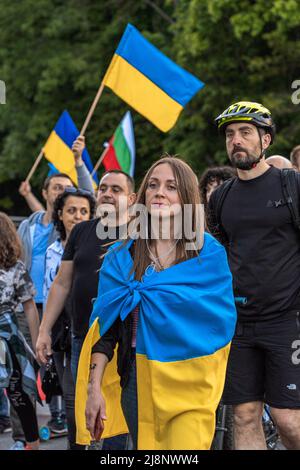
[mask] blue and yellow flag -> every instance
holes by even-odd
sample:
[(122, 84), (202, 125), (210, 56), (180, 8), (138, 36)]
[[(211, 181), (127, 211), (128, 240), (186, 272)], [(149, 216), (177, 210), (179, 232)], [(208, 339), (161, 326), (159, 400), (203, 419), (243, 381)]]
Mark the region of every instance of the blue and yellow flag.
[(112, 89), (117, 95), (150, 121), (161, 130), (166, 132), (174, 126), (183, 108), (190, 100), (205, 84), (172, 61), (142, 36), (134, 26), (128, 24), (103, 80), (103, 84)]
[[(118, 241), (108, 252), (100, 272), (98, 294), (90, 321), (90, 330), (85, 340), (80, 359), (76, 392), (76, 408), (77, 438), (79, 443), (86, 444), (91, 440), (85, 424), (85, 409), (91, 349), (100, 336), (105, 334), (119, 316), (123, 321), (139, 304), (139, 314), (136, 351), (138, 406), (138, 448), (163, 450), (174, 449), (210, 449), (215, 427), (215, 412), (223, 391), (227, 361), (236, 321), (236, 312), (232, 288), (232, 278), (228, 265), (225, 249), (210, 235), (205, 234), (204, 245), (199, 256), (170, 267), (160, 272), (147, 270), (141, 282), (135, 280), (133, 274), (129, 276), (133, 263), (129, 250), (132, 241), (122, 247)], [(105, 372), (102, 390), (106, 401), (108, 419), (105, 423), (104, 437), (125, 433), (127, 429), (120, 405), (120, 386), (114, 363), (110, 362)]]
[[(69, 113), (65, 110), (60, 117), (49, 137), (44, 147), (44, 157), (52, 164), (51, 169), (53, 171), (57, 170), (68, 175), (77, 186), (77, 174), (75, 168), (74, 156), (71, 149), (74, 142), (80, 133), (71, 117)], [(86, 148), (85, 148), (82, 155), (82, 158), (88, 170), (92, 173), (93, 169), (93, 164)], [(98, 179), (96, 175), (93, 175), (93, 183), (95, 188), (97, 187)]]

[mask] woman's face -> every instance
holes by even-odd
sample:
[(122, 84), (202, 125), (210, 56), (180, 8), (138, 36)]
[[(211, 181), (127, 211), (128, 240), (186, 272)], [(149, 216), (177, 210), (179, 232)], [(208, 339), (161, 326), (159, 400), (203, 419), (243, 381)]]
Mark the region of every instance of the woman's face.
[(65, 204), (59, 217), (63, 224), (65, 228), (66, 232), (66, 237), (68, 237), (73, 227), (80, 222), (85, 221), (90, 219), (90, 206), (89, 202), (87, 198), (69, 195), (65, 201)]
[(181, 204), (177, 184), (171, 167), (167, 162), (156, 166), (150, 176), (147, 186), (145, 196), (145, 201), (148, 212), (153, 216), (164, 217), (173, 215), (178, 212), (178, 208)]

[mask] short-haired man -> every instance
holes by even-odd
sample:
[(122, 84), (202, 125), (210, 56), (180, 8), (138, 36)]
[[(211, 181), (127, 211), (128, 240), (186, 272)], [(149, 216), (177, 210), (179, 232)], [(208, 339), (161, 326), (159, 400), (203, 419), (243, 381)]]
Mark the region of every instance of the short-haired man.
[(270, 165), (279, 169), (293, 169), (293, 165), (292, 165), (291, 161), (284, 157), (280, 155), (272, 155), (266, 159), (266, 163)]
[[(233, 283), (238, 313), (238, 321), (230, 353), (224, 395), (224, 403), (233, 405), (234, 413), (235, 445), (237, 449), (266, 449), (262, 423), (263, 402), (269, 405), (284, 445), (289, 449), (300, 449), (300, 365), (295, 349), (300, 332), (300, 237), (282, 191), (280, 170), (267, 164), (265, 160), (265, 152), (274, 139), (275, 128), (270, 111), (259, 103), (239, 102), (230, 106), (216, 120), (219, 130), (225, 134), (227, 152), (233, 166), (237, 168), (237, 176), (225, 196), (224, 190), (226, 183), (215, 190), (210, 199), (208, 224), (211, 232), (220, 238), (227, 247), (229, 263), (233, 276)], [(300, 174), (298, 183), (300, 195)]]
[[(57, 239), (58, 235), (52, 222), (52, 218), (54, 203), (58, 195), (62, 193), (66, 187), (71, 187), (75, 185), (67, 174), (62, 173), (58, 173), (47, 177), (44, 182), (42, 192), (42, 196), (46, 203), (46, 211), (42, 210), (35, 212), (27, 219), (21, 223), (18, 232), (23, 244), (26, 269), (29, 271), (37, 292), (35, 299), (40, 314), (42, 314), (44, 270), (46, 249)], [(72, 150), (74, 155), (79, 187), (86, 190), (93, 191), (93, 187), (89, 173), (82, 161), (82, 153), (85, 147), (85, 143), (84, 136), (79, 136), (73, 144)]]
[(46, 363), (47, 356), (51, 354), (51, 329), (62, 311), (68, 296), (71, 307), (71, 329), (72, 335), (71, 358), (71, 366), (74, 383), (76, 383), (77, 369), (81, 350), (89, 325), (89, 320), (92, 310), (92, 302), (97, 295), (99, 269), (102, 263), (102, 257), (109, 242), (117, 240), (121, 234), (121, 229), (127, 227), (129, 207), (134, 203), (135, 199), (133, 178), (120, 170), (113, 170), (105, 173), (100, 181), (97, 197), (98, 215), (102, 216), (90, 221), (80, 223), (73, 228), (66, 246), (59, 271), (50, 289), (47, 304), (44, 313), (36, 348), (37, 354), (42, 363)]
[(18, 232), (23, 244), (24, 254), (24, 260), (26, 267), (29, 271), (37, 292), (35, 299), (41, 314), (42, 313), (43, 291), (45, 254), (47, 247), (55, 241), (57, 237), (57, 233), (52, 222), (52, 215), (54, 203), (57, 196), (63, 192), (66, 187), (72, 187), (73, 184), (68, 175), (60, 173), (47, 177), (43, 185), (42, 193), (43, 197), (46, 202), (46, 211), (39, 211), (34, 213), (27, 219), (22, 222), (19, 227)]
[[(135, 197), (132, 178), (120, 170), (113, 170), (104, 174), (100, 181), (97, 199), (98, 211), (106, 212), (112, 209), (117, 216), (111, 218), (112, 223), (105, 226), (99, 218), (79, 224), (73, 228), (66, 246), (61, 265), (57, 275), (50, 289), (47, 303), (40, 328), (40, 332), (37, 344), (37, 353), (41, 361), (45, 363), (51, 351), (51, 341), (50, 332), (62, 310), (68, 295), (71, 294), (72, 314), (72, 332), (73, 336), (72, 347), (72, 371), (75, 382), (77, 371), (77, 365), (82, 344), (88, 329), (89, 318), (92, 310), (92, 300), (97, 296), (98, 278), (98, 272), (102, 263), (102, 256), (105, 246), (109, 241), (113, 241), (119, 238), (119, 227), (128, 224), (128, 209), (135, 202)], [(120, 203), (122, 199), (127, 202), (120, 212)], [(99, 236), (100, 232), (104, 237)]]

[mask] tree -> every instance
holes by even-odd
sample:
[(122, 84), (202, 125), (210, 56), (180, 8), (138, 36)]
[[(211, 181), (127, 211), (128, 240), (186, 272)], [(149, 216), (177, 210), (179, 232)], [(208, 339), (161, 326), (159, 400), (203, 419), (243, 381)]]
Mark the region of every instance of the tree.
[[(80, 128), (127, 23), (131, 22), (151, 41), (172, 59), (202, 80), (207, 84), (186, 107), (174, 128), (167, 134), (162, 133), (137, 113), (133, 112), (137, 149), (136, 177), (139, 182), (149, 165), (164, 152), (181, 155), (199, 174), (208, 165), (226, 162), (224, 142), (218, 135), (213, 120), (230, 104), (241, 99), (260, 101), (271, 110), (277, 124), (278, 134), (271, 152), (288, 156), (292, 147), (299, 143), (300, 128), (299, 107), (291, 102), (292, 83), (300, 77), (300, 12), (297, 0), (241, 0), (235, 3), (228, 0), (162, 0), (158, 1), (110, 0), (104, 3), (91, 0), (24, 0), (20, 2), (1, 1), (0, 21), (0, 79), (6, 82), (7, 104), (1, 105), (0, 134), (0, 181), (12, 182), (13, 190), (17, 182), (24, 178), (62, 111), (67, 108), (79, 128)], [(89, 151), (95, 163), (102, 150), (102, 145), (112, 134), (128, 106), (106, 88), (86, 134)], [(47, 171), (47, 165), (43, 162), (32, 181), (38, 188)]]
[[(24, 178), (62, 111), (67, 108), (79, 128), (80, 128), (128, 21), (134, 24), (151, 40), (155, 40), (158, 47), (170, 43), (171, 34), (164, 25), (165, 20), (145, 2), (111, 0), (104, 3), (91, 0), (49, 0), (13, 2), (2, 0), (0, 14), (0, 66), (0, 78), (5, 81), (7, 89), (7, 104), (1, 107), (2, 114), (0, 122), (0, 181), (14, 181), (13, 186), (14, 190), (17, 181)], [(128, 106), (106, 88), (86, 134), (89, 151), (95, 163), (102, 151), (104, 142), (110, 138), (128, 107)], [(137, 175), (143, 174), (147, 167), (147, 159), (155, 159), (161, 152), (163, 138), (161, 132), (143, 118), (135, 113), (135, 123), (138, 156)], [(34, 186), (39, 187), (48, 170), (44, 161), (38, 169), (32, 181)]]
[(195, 167), (201, 170), (208, 164), (225, 162), (226, 158), (223, 139), (218, 139), (213, 120), (217, 116), (230, 104), (240, 100), (260, 101), (272, 111), (278, 130), (278, 134), (271, 152), (288, 156), (292, 147), (299, 142), (300, 131), (299, 108), (292, 103), (291, 98), (292, 91), (291, 86), (293, 81), (300, 77), (300, 17), (299, 2), (292, 0), (242, 0), (238, 2), (227, 0), (184, 0), (178, 3), (176, 11), (176, 32), (174, 44), (177, 59), (182, 65), (187, 67), (193, 64), (193, 72), (206, 82), (206, 86), (191, 103), (190, 112), (185, 112), (179, 124), (180, 130), (172, 138), (183, 154), (188, 154)]

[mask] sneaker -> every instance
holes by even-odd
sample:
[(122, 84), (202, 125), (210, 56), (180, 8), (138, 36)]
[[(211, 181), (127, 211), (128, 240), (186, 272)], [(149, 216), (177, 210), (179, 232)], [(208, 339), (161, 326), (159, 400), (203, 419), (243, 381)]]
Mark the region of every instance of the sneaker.
[(9, 450), (17, 451), (21, 450), (25, 450), (25, 443), (22, 441), (17, 440), (10, 448)]
[(8, 417), (1, 417), (0, 420), (0, 434), (5, 433), (11, 432), (12, 430), (10, 420)]
[(60, 418), (53, 418), (49, 421), (48, 421), (47, 425), (53, 433), (59, 434), (66, 433), (67, 431), (66, 421)]

